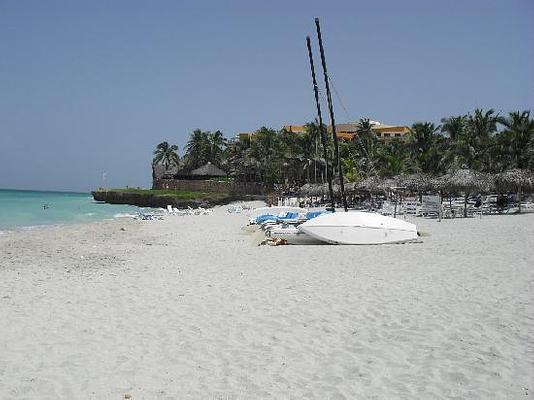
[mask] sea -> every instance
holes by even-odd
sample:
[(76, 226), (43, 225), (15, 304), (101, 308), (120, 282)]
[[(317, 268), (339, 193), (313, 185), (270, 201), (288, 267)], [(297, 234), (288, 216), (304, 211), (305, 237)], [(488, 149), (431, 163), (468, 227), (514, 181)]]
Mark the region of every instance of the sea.
[(138, 207), (125, 205), (113, 205), (94, 201), (90, 193), (63, 192), (51, 191), (11, 190), (0, 189), (0, 234), (15, 230), (33, 229), (53, 225), (61, 225), (132, 216), (136, 214)]

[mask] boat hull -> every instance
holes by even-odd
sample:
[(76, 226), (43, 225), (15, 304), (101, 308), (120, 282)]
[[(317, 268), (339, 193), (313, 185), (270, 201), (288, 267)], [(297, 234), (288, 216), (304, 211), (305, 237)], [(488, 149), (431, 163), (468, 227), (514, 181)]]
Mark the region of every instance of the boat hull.
[(278, 239), (282, 239), (286, 240), (288, 244), (324, 244), (324, 242), (309, 235), (301, 231), (294, 226), (289, 226), (272, 226), (264, 233), (269, 237)]
[(323, 215), (306, 222), (298, 227), (299, 230), (319, 240), (329, 243), (335, 244), (358, 245), (385, 244), (394, 243), (403, 243), (418, 240), (417, 229), (415, 225), (405, 221), (377, 214), (357, 211), (348, 213), (340, 212)]

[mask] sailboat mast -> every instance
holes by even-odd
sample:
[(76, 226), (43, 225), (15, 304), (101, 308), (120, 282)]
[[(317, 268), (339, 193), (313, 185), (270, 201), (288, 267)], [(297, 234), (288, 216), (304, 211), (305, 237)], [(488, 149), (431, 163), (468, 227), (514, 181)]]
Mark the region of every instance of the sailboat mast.
[(334, 201), (332, 179), (332, 175), (329, 171), (328, 153), (327, 134), (325, 130), (322, 118), (321, 106), (320, 105), (318, 87), (314, 66), (313, 57), (311, 46), (310, 37), (307, 35), (306, 40), (309, 58), (313, 84), (319, 124), (319, 129), (323, 150), (323, 155), (325, 162), (325, 173), (328, 184), (330, 200), (333, 208), (334, 206)]
[(322, 64), (327, 95), (327, 99), (331, 122), (334, 145), (335, 156), (340, 182), (341, 195), (345, 213), (348, 209), (344, 188), (343, 175), (341, 164), (341, 160), (339, 154), (339, 149), (338, 138), (337, 138), (335, 121), (333, 109), (333, 104), (330, 89), (325, 56), (322, 40), (319, 19), (315, 17), (315, 21), (319, 44)]

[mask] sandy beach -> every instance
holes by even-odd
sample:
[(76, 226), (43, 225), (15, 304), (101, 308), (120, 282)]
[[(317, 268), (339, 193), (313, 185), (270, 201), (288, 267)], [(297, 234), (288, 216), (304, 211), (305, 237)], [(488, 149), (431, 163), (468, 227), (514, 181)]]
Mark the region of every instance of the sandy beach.
[(126, 394), (135, 399), (531, 399), (534, 385), (534, 215), (502, 216), (449, 220), (414, 219), (423, 235), (422, 243), (375, 246), (254, 246), (252, 237), (241, 229), (247, 219), (245, 214), (228, 214), (222, 206), (209, 216), (168, 216), (162, 221), (137, 221), (126, 219), (0, 235), (0, 399), (124, 399)]

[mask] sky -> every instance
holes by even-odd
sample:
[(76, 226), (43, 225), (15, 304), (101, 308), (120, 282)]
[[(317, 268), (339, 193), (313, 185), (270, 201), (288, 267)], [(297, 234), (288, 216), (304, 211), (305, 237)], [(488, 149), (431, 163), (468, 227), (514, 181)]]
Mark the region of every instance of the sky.
[(410, 125), (418, 120), (438, 123), (442, 117), (466, 113), (477, 108), (493, 108), (501, 113), (534, 108), (534, 0), (504, 0), (434, 1), (420, 0), (336, 1), (229, 1), (47, 0), (0, 0), (0, 188), (47, 190), (88, 191), (102, 185), (102, 173), (106, 170), (108, 187), (150, 187), (152, 151), (163, 140), (179, 146), (181, 154), (192, 129), (220, 130), (228, 137), (265, 126), (279, 129), (285, 124), (301, 124), (315, 119), (315, 107), (305, 43), (306, 34), (311, 36), (318, 64), (314, 17), (320, 18), (330, 76), (339, 96), (333, 96), (337, 122), (349, 122), (365, 117), (385, 123)]

